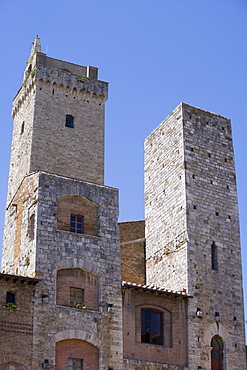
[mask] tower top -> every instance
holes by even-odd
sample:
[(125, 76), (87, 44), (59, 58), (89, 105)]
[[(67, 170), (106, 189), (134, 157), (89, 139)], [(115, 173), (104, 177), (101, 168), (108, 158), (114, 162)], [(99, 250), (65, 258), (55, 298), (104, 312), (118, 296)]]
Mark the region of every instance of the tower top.
[(37, 35), (36, 38), (34, 40), (32, 44), (32, 48), (31, 50), (29, 60), (32, 56), (32, 55), (36, 53), (37, 52), (42, 52), (41, 49), (41, 44), (40, 39)]

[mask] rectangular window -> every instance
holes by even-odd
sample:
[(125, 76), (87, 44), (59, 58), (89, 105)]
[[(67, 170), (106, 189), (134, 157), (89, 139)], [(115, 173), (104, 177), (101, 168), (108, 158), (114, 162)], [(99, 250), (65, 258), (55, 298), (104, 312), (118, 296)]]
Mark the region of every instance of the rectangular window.
[(84, 217), (79, 215), (71, 215), (70, 222), (70, 232), (72, 232), (82, 234), (84, 233)]
[(161, 345), (163, 345), (164, 340), (163, 339), (163, 314), (160, 312), (150, 309), (141, 309), (141, 342), (146, 343)]
[(81, 308), (84, 304), (84, 289), (74, 288), (71, 287), (70, 290), (70, 304), (72, 307)]
[(68, 127), (73, 128), (74, 126), (74, 117), (71, 115), (66, 115), (66, 119), (65, 126)]
[(83, 361), (82, 359), (70, 358), (68, 360), (68, 370), (83, 370)]
[(6, 297), (6, 304), (11, 303), (16, 304), (16, 298), (15, 294), (11, 292), (7, 292)]

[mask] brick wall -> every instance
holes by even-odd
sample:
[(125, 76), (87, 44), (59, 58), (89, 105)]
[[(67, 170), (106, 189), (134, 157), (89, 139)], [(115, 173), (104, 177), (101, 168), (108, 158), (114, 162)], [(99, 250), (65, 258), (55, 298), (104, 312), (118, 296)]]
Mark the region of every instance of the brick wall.
[(77, 269), (62, 269), (57, 272), (57, 299), (56, 303), (59, 305), (63, 305), (68, 306), (70, 301), (70, 288), (78, 288), (84, 290), (84, 303), (87, 309), (92, 310), (98, 310), (98, 279), (92, 274), (83, 270)]
[(58, 229), (70, 231), (70, 218), (71, 214), (83, 216), (84, 222), (84, 233), (90, 235), (96, 236), (98, 231), (98, 205), (86, 198), (77, 196), (69, 195), (65, 195), (57, 198), (57, 205), (58, 209), (57, 214), (57, 227)]
[[(0, 284), (0, 364), (0, 369), (5, 370), (10, 369), (12, 364), (13, 369), (24, 370), (32, 370), (32, 359), (33, 323), (33, 295), (35, 288), (32, 283), (32, 279), (23, 280), (20, 276), (12, 277), (8, 275), (1, 275)], [(15, 307), (12, 312), (6, 308), (6, 297), (7, 291), (15, 295)]]
[(98, 370), (99, 366), (99, 352), (97, 348), (89, 343), (85, 341), (73, 339), (69, 339), (71, 340), (67, 340), (61, 341), (56, 343), (56, 364), (55, 369), (57, 370), (68, 369), (68, 358), (83, 359), (83, 370)]
[[(186, 323), (186, 301), (181, 298), (176, 298), (172, 296), (159, 295), (155, 295), (149, 292), (136, 291), (135, 289), (125, 290), (123, 298), (123, 334), (124, 356), (125, 359), (144, 361), (151, 361), (156, 363), (164, 363), (176, 365), (185, 366), (187, 359), (187, 346)], [(158, 310), (164, 313), (164, 345), (157, 345), (145, 343), (141, 343), (141, 329), (140, 312), (143, 307)], [(155, 369), (158, 367), (146, 367)]]

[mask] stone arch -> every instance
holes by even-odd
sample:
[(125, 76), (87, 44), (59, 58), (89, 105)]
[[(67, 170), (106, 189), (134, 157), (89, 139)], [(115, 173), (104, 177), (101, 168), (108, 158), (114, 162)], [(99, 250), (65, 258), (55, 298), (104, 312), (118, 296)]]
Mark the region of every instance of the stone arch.
[(64, 85), (61, 83), (58, 88), (60, 90), (64, 90)]
[(74, 95), (77, 95), (77, 88), (75, 86), (72, 91), (73, 96)]
[(56, 343), (63, 340), (72, 339), (76, 339), (85, 341), (93, 345), (98, 348), (100, 348), (102, 346), (102, 342), (98, 336), (97, 335), (87, 331), (83, 330), (73, 329), (68, 329), (70, 330), (66, 330), (56, 333), (54, 336), (54, 342)]
[[(76, 195), (66, 194), (68, 195), (64, 195), (58, 196), (57, 201), (57, 228), (61, 230), (73, 232), (83, 234), (97, 236), (98, 230), (98, 204), (91, 200), (85, 197)], [(82, 220), (82, 230), (77, 231), (73, 229), (72, 221), (72, 217), (80, 217)]]
[(215, 335), (219, 335), (222, 339), (225, 344), (225, 348), (228, 349), (232, 348), (231, 347), (231, 339), (229, 334), (225, 327), (220, 323), (219, 322), (218, 326), (216, 322), (212, 324), (205, 330), (204, 339), (204, 343), (205, 343), (210, 346), (211, 340)]
[(84, 259), (79, 259), (71, 257), (66, 257), (68, 258), (64, 258), (60, 261), (57, 261), (55, 266), (57, 270), (61, 269), (70, 268), (76, 268), (84, 270), (90, 272), (96, 276), (99, 277), (101, 274), (101, 270), (93, 263)]

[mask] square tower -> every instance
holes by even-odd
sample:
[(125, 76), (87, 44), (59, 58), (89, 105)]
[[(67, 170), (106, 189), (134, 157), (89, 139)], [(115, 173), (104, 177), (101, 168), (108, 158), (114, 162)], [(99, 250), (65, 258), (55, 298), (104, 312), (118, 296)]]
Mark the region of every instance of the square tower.
[(122, 328), (122, 313), (119, 230), (117, 225), (118, 215), (118, 190), (104, 186), (104, 104), (107, 99), (107, 90), (108, 84), (97, 79), (97, 68), (81, 66), (46, 57), (41, 51), (39, 39), (36, 37), (24, 75), (24, 81), (13, 103), (14, 128), (13, 133), (8, 195), (6, 211), (2, 263), (2, 273), (26, 276), (40, 279), (34, 295), (33, 329), (33, 338), (30, 370), (34, 370), (46, 367), (58, 370), (68, 368), (92, 369), (121, 368), (123, 359)]
[(153, 283), (174, 290), (185, 291), (194, 296), (189, 302), (188, 330), (189, 360), (190, 369), (200, 365), (203, 369), (209, 369), (212, 343), (217, 342), (221, 348), (221, 365), (231, 369), (245, 368), (245, 346), (240, 241), (235, 169), (230, 120), (215, 114), (181, 103), (145, 141), (145, 199), (146, 221), (146, 250), (147, 284)]

